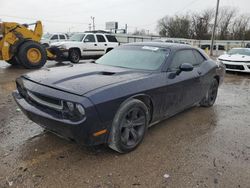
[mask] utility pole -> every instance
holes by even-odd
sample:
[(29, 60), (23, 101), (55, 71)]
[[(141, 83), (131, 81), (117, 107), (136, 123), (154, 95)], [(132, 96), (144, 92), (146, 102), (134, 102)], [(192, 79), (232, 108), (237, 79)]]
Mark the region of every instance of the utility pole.
[(92, 17), (91, 15), (91, 17), (93, 24), (93, 31), (95, 31), (95, 17)]
[(89, 31), (91, 31), (91, 23), (89, 23)]
[(212, 34), (211, 40), (210, 51), (210, 56), (213, 56), (213, 52), (214, 42), (215, 35), (217, 23), (218, 14), (219, 10), (219, 6), (220, 0), (217, 0), (216, 11), (214, 23)]

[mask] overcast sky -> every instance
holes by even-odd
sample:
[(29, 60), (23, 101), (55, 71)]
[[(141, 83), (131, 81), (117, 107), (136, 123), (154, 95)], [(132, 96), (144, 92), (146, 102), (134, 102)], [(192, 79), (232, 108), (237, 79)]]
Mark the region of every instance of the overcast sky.
[[(57, 32), (78, 31), (83, 31), (88, 30), (89, 24), (91, 21), (90, 17), (95, 16), (96, 29), (105, 29), (105, 21), (119, 21), (119, 28), (124, 28), (124, 24), (128, 24), (129, 31), (132, 32), (136, 29), (141, 29), (143, 28), (150, 31), (151, 33), (155, 33), (155, 31), (157, 20), (166, 15), (171, 15), (202, 10), (202, 9), (215, 7), (216, 3), (216, 0), (42, 0), (38, 1), (34, 0), (0, 0), (0, 19), (3, 21), (13, 21), (23, 23), (33, 22), (37, 20), (42, 20), (43, 22), (45, 32)], [(238, 8), (239, 12), (244, 13), (250, 13), (250, 0), (221, 0), (221, 6), (230, 6)]]

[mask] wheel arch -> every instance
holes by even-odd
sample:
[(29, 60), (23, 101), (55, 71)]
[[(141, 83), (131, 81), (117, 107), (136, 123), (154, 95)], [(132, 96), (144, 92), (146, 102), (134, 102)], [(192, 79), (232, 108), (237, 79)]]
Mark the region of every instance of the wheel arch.
[(139, 100), (144, 103), (147, 107), (148, 108), (150, 117), (149, 118), (149, 124), (150, 124), (153, 118), (153, 114), (154, 108), (153, 100), (152, 100), (151, 96), (150, 96), (146, 94), (139, 94), (132, 96), (128, 98), (124, 101), (122, 103), (120, 106), (121, 106), (127, 102), (132, 99), (136, 99)]
[(81, 49), (77, 47), (71, 47), (70, 49), (69, 47), (69, 52), (73, 50), (78, 50), (78, 51), (80, 55), (81, 56), (82, 56), (81, 51)]
[(214, 79), (216, 79), (219, 85), (220, 83), (220, 78), (217, 74), (215, 77), (214, 75)]

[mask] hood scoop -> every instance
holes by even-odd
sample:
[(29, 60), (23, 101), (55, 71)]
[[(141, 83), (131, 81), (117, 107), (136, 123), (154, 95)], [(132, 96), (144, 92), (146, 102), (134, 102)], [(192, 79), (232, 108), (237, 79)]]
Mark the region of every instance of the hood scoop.
[(99, 75), (103, 75), (110, 76), (116, 74), (115, 72), (110, 72), (104, 71), (99, 73), (101, 74)]

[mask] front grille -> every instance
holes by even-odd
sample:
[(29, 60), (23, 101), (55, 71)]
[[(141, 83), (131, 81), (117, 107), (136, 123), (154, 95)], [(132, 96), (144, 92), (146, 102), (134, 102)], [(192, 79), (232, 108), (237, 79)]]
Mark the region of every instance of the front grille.
[(241, 70), (245, 70), (244, 67), (245, 66), (239, 65), (231, 65), (225, 64), (226, 68), (229, 69)]
[(228, 62), (243, 63), (250, 63), (250, 61), (244, 61), (230, 60), (219, 59), (217, 60)]
[(62, 110), (63, 109), (63, 105), (61, 100), (54, 98), (42, 95), (41, 94), (29, 91), (27, 93), (30, 99), (35, 102), (41, 105), (51, 108), (58, 110)]

